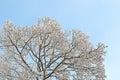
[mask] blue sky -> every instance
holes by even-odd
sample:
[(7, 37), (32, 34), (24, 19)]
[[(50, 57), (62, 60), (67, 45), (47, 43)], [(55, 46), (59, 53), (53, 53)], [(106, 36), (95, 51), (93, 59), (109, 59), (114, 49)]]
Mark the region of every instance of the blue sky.
[(106, 80), (117, 80), (119, 79), (120, 63), (120, 55), (119, 51), (120, 39), (119, 35), (120, 25), (120, 0), (0, 0), (0, 31), (6, 20), (10, 20), (13, 21), (14, 24), (20, 26), (18, 25), (24, 26), (28, 25), (29, 26), (33, 24), (36, 24), (39, 17), (43, 17), (48, 16), (52, 18), (57, 20), (61, 25), (63, 29), (79, 29), (83, 31), (90, 36), (90, 40), (93, 44), (97, 44), (98, 42), (102, 42), (109, 46), (108, 47), (107, 50), (106, 48), (107, 53), (105, 57), (105, 62), (106, 73), (107, 77)]

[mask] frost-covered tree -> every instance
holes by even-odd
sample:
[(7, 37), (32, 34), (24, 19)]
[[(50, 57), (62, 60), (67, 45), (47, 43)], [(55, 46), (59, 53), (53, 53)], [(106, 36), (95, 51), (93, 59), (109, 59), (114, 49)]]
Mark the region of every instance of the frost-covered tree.
[(86, 34), (81, 31), (77, 30), (65, 31), (62, 30), (60, 25), (54, 20), (51, 19), (47, 17), (38, 20), (38, 24), (37, 25), (33, 25), (30, 27), (16, 27), (11, 21), (7, 21), (3, 27), (3, 31), (0, 35), (0, 47), (3, 53), (1, 54), (0, 59), (0, 79), (3, 80), (105, 80), (105, 72), (103, 63), (105, 51), (104, 52), (105, 46), (104, 44), (99, 43), (97, 47), (93, 48), (95, 47), (89, 42), (89, 38)]

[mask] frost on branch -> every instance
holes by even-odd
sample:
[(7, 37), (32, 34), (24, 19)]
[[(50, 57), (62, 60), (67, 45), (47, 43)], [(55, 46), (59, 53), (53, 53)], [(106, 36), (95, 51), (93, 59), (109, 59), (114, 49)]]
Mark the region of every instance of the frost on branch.
[(106, 45), (99, 43), (96, 48), (89, 42), (89, 38), (86, 34), (81, 31), (77, 30), (66, 31), (66, 32), (62, 31), (61, 27), (56, 21), (46, 17), (38, 20), (38, 24), (37, 25), (33, 25), (29, 27), (16, 27), (11, 21), (7, 21), (4, 26), (3, 28), (3, 32), (0, 36), (0, 49), (2, 49), (3, 53), (0, 57), (0, 79), (17, 80), (50, 80), (52, 79), (61, 80), (65, 79), (66, 80), (105, 80), (105, 72), (103, 63), (105, 51), (104, 52), (105, 46)]

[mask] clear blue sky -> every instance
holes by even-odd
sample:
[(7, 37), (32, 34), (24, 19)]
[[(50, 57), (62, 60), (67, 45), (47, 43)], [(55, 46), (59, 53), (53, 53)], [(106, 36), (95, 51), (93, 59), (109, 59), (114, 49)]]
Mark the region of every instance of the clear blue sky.
[(105, 63), (106, 73), (107, 77), (106, 80), (119, 80), (120, 74), (119, 76), (120, 66), (120, 52), (119, 54), (120, 48), (120, 24), (120, 0), (0, 0), (0, 29), (2, 29), (2, 25), (3, 27), (5, 21), (8, 20), (12, 20), (14, 24), (19, 26), (19, 25), (23, 26), (30, 25), (38, 23), (37, 22), (38, 17), (42, 17), (49, 16), (54, 19), (55, 19), (61, 24), (63, 29), (79, 29), (83, 31), (89, 35), (90, 37), (90, 41), (95, 44), (97, 44), (97, 42), (102, 42), (109, 46), (106, 50), (107, 50), (107, 53), (105, 59)]

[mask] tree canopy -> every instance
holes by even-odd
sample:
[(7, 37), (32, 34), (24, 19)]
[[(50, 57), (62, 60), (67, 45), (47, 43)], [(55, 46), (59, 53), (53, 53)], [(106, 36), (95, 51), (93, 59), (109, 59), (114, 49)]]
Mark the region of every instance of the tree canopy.
[(79, 30), (73, 30), (63, 31), (57, 21), (49, 18), (50, 17), (44, 17), (46, 18), (41, 18), (38, 20), (38, 24), (27, 27), (21, 27), (14, 25), (11, 21), (7, 21), (3, 27), (3, 31), (0, 35), (0, 48), (3, 52), (0, 56), (0, 79), (9, 80), (53, 80), (51, 79), (58, 80), (105, 80), (105, 71), (103, 62), (104, 60), (105, 49), (105, 45), (101, 43), (98, 43), (97, 47), (94, 47), (92, 43), (89, 42), (89, 36), (88, 36), (83, 32)]

